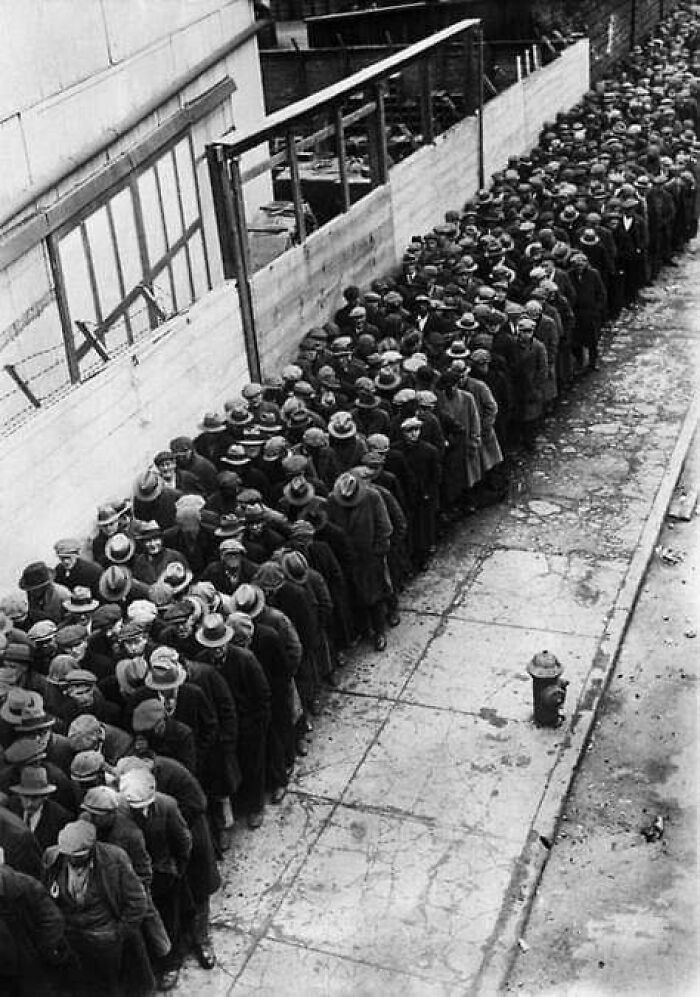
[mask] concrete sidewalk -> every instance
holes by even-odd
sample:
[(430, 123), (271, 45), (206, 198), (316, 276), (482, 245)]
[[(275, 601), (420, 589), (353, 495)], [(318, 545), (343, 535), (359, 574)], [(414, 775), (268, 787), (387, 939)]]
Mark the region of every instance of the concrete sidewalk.
[[(700, 363), (700, 259), (691, 254), (665, 278), (673, 282), (647, 293), (649, 304), (624, 319), (604, 353), (602, 371), (580, 382), (540, 440), (539, 453), (516, 467), (510, 501), (471, 518), (445, 542), (433, 569), (420, 577), (403, 598), (402, 621), (383, 656), (362, 649), (344, 670), (342, 687), (328, 696), (309, 757), (302, 760), (284, 804), (268, 808), (262, 831), (238, 831), (224, 870), (225, 885), (213, 904), (218, 968), (207, 974), (189, 963), (181, 979), (182, 993), (409, 995), (496, 993), (501, 985), (548, 850), (539, 841), (552, 831), (635, 599), (696, 419), (696, 388)], [(531, 722), (531, 689), (525, 666), (533, 653), (546, 647), (562, 660), (568, 680), (567, 721), (558, 731), (537, 730)]]

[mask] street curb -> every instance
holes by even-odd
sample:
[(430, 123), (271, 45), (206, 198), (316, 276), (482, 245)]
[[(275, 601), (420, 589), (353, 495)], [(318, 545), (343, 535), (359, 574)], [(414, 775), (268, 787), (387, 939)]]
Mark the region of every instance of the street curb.
[(468, 992), (475, 997), (490, 997), (503, 991), (518, 953), (518, 942), (526, 927), (531, 907), (549, 855), (549, 849), (541, 839), (553, 845), (566, 798), (587, 745), (604, 695), (613, 673), (623, 640), (637, 600), (700, 416), (700, 395), (696, 395), (690, 405), (634, 554), (611, 609), (590, 670), (583, 685), (574, 715), (532, 822), (526, 843), (515, 866), (515, 873), (497, 923), (497, 935), (490, 941), (479, 972)]

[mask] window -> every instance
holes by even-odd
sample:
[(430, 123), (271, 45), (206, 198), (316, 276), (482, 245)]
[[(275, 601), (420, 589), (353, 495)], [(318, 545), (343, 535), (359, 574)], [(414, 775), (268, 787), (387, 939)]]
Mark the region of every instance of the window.
[(80, 381), (102, 365), (105, 358), (133, 344), (171, 315), (188, 307), (193, 301), (212, 287), (203, 234), (201, 212), (191, 136), (188, 131), (141, 165), (121, 182), (120, 189), (113, 188), (52, 234), (51, 243), (72, 381)]

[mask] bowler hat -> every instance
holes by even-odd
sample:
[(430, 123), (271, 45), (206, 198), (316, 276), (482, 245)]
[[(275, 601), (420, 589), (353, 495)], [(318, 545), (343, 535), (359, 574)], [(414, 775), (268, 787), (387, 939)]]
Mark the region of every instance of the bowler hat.
[(30, 591), (43, 588), (52, 582), (52, 575), (46, 564), (42, 561), (29, 563), (24, 569), (18, 583), (20, 588), (26, 591)]

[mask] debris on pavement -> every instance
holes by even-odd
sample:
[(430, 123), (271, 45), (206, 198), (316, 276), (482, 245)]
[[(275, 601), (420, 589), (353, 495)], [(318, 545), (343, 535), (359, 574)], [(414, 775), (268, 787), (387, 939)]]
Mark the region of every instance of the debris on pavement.
[(683, 552), (674, 549), (669, 547), (660, 546), (657, 550), (660, 559), (665, 563), (674, 565), (682, 562), (685, 556)]
[(690, 521), (693, 515), (698, 499), (698, 489), (696, 488), (686, 492), (682, 492), (672, 503), (668, 511), (669, 518), (685, 521)]
[(687, 638), (694, 638), (698, 635), (696, 630), (692, 628), (689, 628), (684, 631), (684, 636)]
[(652, 823), (641, 828), (641, 832), (647, 842), (649, 843), (662, 839), (664, 832), (664, 819), (661, 815), (657, 815), (655, 819)]
[(518, 945), (522, 952), (524, 953), (528, 952), (530, 947), (522, 937), (518, 939)]

